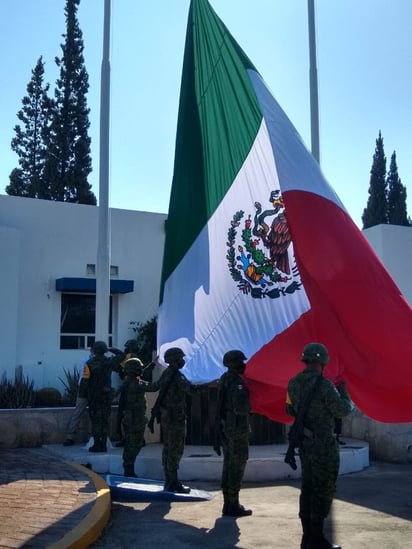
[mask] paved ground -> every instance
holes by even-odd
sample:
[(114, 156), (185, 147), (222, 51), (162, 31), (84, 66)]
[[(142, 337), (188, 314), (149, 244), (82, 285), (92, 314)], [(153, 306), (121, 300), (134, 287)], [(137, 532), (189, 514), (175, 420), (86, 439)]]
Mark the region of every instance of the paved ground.
[[(95, 482), (97, 476), (83, 468), (79, 468), (54, 457), (46, 450), (40, 448), (31, 449), (0, 450), (0, 548), (18, 548), (43, 549), (54, 545), (60, 549), (71, 546), (72, 541), (83, 547), (104, 515), (104, 508), (97, 509), (101, 516), (97, 522), (93, 515), (96, 511), (97, 497), (100, 488), (99, 479)], [(92, 542), (97, 537), (92, 537)]]
[[(299, 479), (262, 485), (246, 485), (241, 492), (241, 500), (244, 505), (253, 509), (253, 516), (238, 519), (220, 518), (222, 500), (216, 484), (196, 483), (196, 487), (213, 491), (214, 499), (206, 502), (160, 502), (146, 503), (112, 502), (112, 517), (100, 540), (92, 545), (93, 549), (124, 549), (128, 548), (155, 549), (169, 546), (173, 549), (186, 549), (192, 547), (223, 549), (237, 548), (248, 549), (282, 549), (299, 547), (301, 534), (297, 511), (299, 491)], [(372, 463), (368, 470), (341, 476), (338, 482), (338, 492), (327, 528), (336, 543), (340, 543), (343, 549), (412, 549), (412, 465), (397, 465)]]
[[(220, 518), (222, 502), (218, 483), (192, 482), (192, 486), (210, 491), (214, 497), (208, 502), (112, 502), (112, 514), (107, 527), (103, 529), (105, 511), (111, 509), (107, 495), (99, 484), (100, 477), (84, 468), (70, 464), (40, 448), (32, 449), (0, 450), (0, 548), (61, 549), (70, 547), (77, 549), (84, 547), (119, 549), (160, 549), (169, 545), (171, 549), (183, 549), (197, 546), (218, 549), (269, 549), (298, 548), (300, 541), (300, 526), (297, 513), (300, 480), (289, 480), (257, 484), (246, 484), (241, 493), (241, 503), (253, 509), (253, 516), (239, 519)], [(402, 465), (372, 463), (368, 470), (339, 477), (337, 497), (327, 527), (335, 542), (340, 543), (344, 549), (412, 549), (412, 464)], [(101, 537), (94, 543), (96, 532), (102, 532)]]

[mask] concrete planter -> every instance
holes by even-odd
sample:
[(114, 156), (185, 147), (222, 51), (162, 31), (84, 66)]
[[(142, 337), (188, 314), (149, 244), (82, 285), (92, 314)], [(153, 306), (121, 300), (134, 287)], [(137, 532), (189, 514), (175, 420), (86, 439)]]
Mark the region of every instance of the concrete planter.
[[(70, 419), (74, 409), (73, 407), (54, 407), (52, 408), (0, 409), (0, 448), (22, 448), (38, 447), (44, 444), (60, 444), (65, 440)], [(90, 433), (90, 425), (88, 416), (85, 414), (76, 433), (76, 442), (88, 442)], [(156, 424), (153, 435), (146, 428), (145, 439), (147, 443), (160, 442), (160, 428)], [(117, 406), (113, 406), (110, 421), (110, 434), (116, 435), (116, 428)], [(148, 411), (152, 407), (154, 398), (151, 394), (148, 400)]]
[[(54, 408), (8, 409), (0, 409), (0, 448), (37, 447), (43, 444), (55, 444), (63, 442), (66, 436), (67, 427), (74, 408), (70, 407), (58, 407)], [(85, 416), (81, 423), (78, 434), (78, 441), (87, 441), (89, 428), (88, 422), (88, 418)]]
[(343, 422), (343, 436), (364, 440), (369, 443), (370, 459), (386, 462), (403, 463), (412, 463), (412, 423), (398, 424), (393, 424), (378, 422), (364, 415), (359, 410), (355, 409)]

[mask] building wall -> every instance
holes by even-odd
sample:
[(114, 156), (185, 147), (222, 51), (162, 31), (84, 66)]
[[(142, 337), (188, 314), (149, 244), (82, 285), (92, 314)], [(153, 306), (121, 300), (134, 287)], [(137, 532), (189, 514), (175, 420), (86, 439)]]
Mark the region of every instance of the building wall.
[(412, 227), (406, 227), (391, 225), (379, 225), (364, 230), (363, 233), (383, 263), (405, 297), (408, 303), (412, 305)]
[[(64, 377), (63, 368), (70, 369), (80, 364), (85, 355), (85, 350), (60, 350), (60, 327), (61, 295), (55, 288), (55, 279), (63, 277), (87, 277), (86, 265), (97, 263), (98, 207), (0, 195), (0, 327), (2, 344), (0, 374), (14, 375), (15, 367), (22, 364), (24, 374), (34, 379), (37, 387), (52, 386), (63, 389), (58, 377)], [(143, 322), (157, 314), (164, 239), (165, 214), (111, 209), (111, 264), (119, 267), (118, 279), (134, 280), (134, 292), (125, 294), (117, 294), (114, 299), (113, 345), (122, 348), (125, 341), (134, 335), (129, 324), (132, 320)]]

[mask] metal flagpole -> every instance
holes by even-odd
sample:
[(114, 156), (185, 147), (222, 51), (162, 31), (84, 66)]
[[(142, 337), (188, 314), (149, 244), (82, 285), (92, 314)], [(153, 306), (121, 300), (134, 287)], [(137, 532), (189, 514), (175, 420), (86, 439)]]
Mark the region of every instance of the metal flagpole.
[(318, 85), (317, 76), (316, 45), (315, 21), (314, 8), (314, 0), (308, 0), (308, 18), (309, 40), (309, 48), (310, 68), (309, 72), (310, 76), (310, 99), (311, 121), (311, 146), (312, 154), (316, 160), (320, 163), (319, 127)]
[(110, 233), (109, 188), (109, 135), (110, 101), (110, 64), (109, 57), (111, 0), (105, 0), (104, 7), (103, 57), (101, 67), (100, 127), (100, 143), (99, 204), (97, 260), (96, 271), (96, 294), (95, 327), (96, 340), (102, 340), (108, 343), (110, 304)]

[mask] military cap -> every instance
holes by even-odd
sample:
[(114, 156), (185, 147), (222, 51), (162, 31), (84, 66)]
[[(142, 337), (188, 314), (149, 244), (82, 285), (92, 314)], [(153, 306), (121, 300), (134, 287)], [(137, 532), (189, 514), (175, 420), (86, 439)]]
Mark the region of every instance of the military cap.
[(230, 364), (235, 364), (241, 361), (242, 361), (246, 360), (246, 356), (244, 354), (241, 350), (230, 350), (225, 353), (223, 357), (223, 362), (224, 366), (229, 367)]
[(172, 347), (172, 348), (167, 349), (165, 353), (164, 354), (164, 361), (167, 363), (173, 362), (172, 361), (177, 358), (184, 357), (184, 353), (182, 349), (176, 347)]
[(138, 358), (136, 356), (125, 361), (124, 366), (124, 371), (126, 375), (130, 374), (138, 376), (142, 371), (143, 367), (142, 361)]
[(93, 353), (99, 355), (104, 354), (109, 351), (108, 350), (107, 344), (103, 341), (95, 341), (92, 346), (92, 348), (91, 348)]
[(322, 365), (326, 365), (329, 361), (329, 354), (327, 349), (325, 345), (320, 343), (314, 342), (306, 345), (302, 351), (301, 360), (307, 363), (318, 363)]

